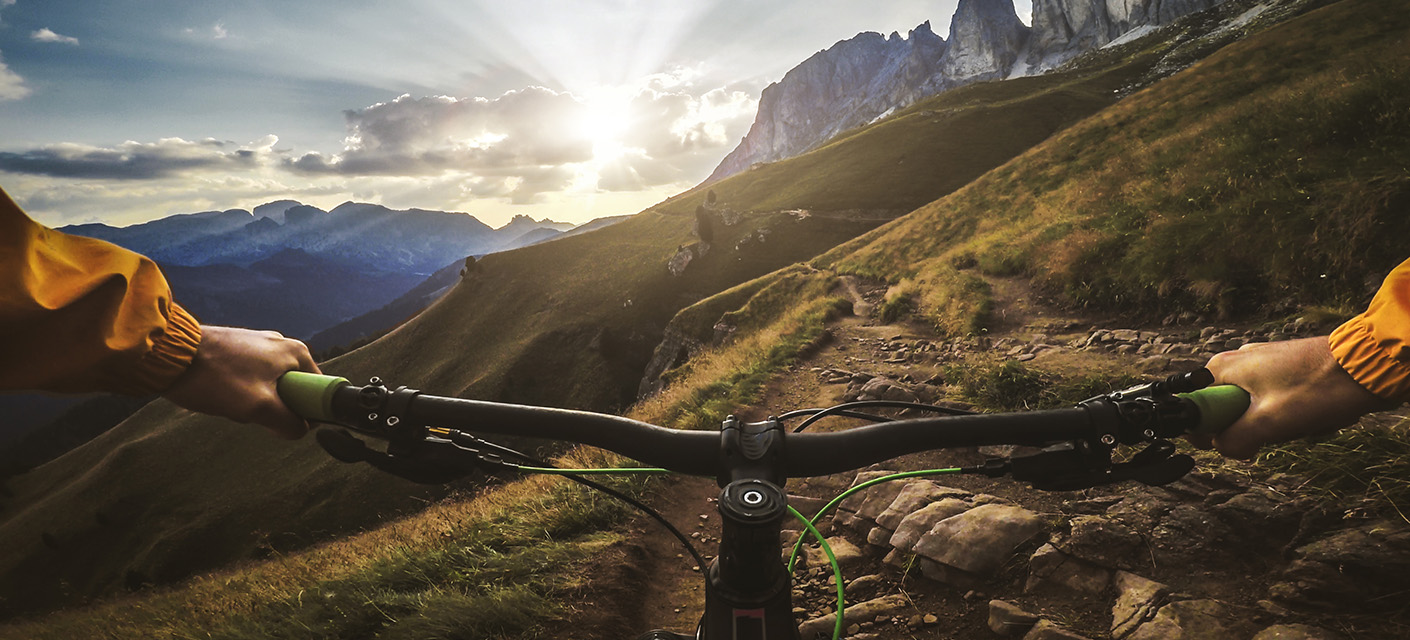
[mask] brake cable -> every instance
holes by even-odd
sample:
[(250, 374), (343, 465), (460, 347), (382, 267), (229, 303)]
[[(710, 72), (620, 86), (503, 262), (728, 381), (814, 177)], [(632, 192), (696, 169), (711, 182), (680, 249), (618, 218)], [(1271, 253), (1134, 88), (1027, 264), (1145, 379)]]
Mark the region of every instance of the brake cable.
[(826, 417), (833, 416), (850, 417), (868, 420), (875, 422), (885, 422), (893, 420), (887, 417), (852, 411), (857, 408), (890, 408), (919, 410), (948, 415), (969, 415), (975, 412), (927, 404), (899, 401), (875, 400), (843, 403), (824, 409), (807, 409), (791, 411), (777, 418), (781, 421), (807, 415), (807, 419), (794, 429), (794, 433), (801, 432), (808, 427)]
[[(564, 469), (555, 467), (550, 463), (515, 450), (461, 431), (442, 428), (431, 428), (427, 431), (451, 437), (443, 441), (463, 451), (476, 454), (481, 461), (492, 465), (523, 472), (556, 475), (601, 492), (628, 504), (647, 515), (667, 529), (686, 549), (702, 570), (708, 565), (702, 555), (682, 532), (655, 510), (635, 498), (582, 476), (592, 474), (604, 475), (613, 474), (660, 475), (670, 471), (658, 468), (578, 469)], [(465, 446), (454, 440), (463, 439), (514, 457), (537, 466), (523, 466), (500, 459), (489, 459), (477, 449)]]

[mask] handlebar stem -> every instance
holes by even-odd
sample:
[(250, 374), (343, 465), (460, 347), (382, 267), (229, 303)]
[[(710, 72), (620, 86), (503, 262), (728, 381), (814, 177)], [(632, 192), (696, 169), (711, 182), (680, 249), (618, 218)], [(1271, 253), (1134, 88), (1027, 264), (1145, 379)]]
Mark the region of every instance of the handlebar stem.
[(703, 637), (800, 639), (792, 611), (791, 580), (781, 558), (781, 524), (786, 514), (786, 496), (778, 486), (761, 479), (742, 479), (729, 483), (721, 493), (718, 507), (723, 520), (719, 557), (708, 568), (705, 613), (702, 623)]

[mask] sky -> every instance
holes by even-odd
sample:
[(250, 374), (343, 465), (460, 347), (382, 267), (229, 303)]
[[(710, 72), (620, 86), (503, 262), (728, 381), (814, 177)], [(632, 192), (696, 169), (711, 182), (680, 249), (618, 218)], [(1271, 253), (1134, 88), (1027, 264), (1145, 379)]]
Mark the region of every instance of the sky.
[[(762, 89), (814, 53), (864, 31), (906, 34), (925, 20), (944, 36), (958, 0), (576, 0), (0, 0), (0, 185), (35, 219), (50, 226), (99, 221), (119, 227), (179, 213), (244, 208), (286, 198), (329, 209), (347, 200), (470, 213), (495, 227), (518, 215), (572, 222), (637, 212), (701, 182), (749, 130)], [(1030, 5), (1020, 0), (1015, 9), (1026, 22)]]

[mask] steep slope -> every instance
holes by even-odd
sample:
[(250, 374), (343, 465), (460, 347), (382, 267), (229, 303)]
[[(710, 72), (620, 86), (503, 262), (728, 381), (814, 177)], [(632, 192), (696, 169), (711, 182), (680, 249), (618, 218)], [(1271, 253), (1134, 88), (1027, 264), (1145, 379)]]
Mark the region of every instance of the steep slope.
[(464, 261), (459, 261), (439, 270), (394, 300), (375, 310), (345, 321), (317, 333), (305, 341), (315, 355), (337, 350), (327, 358), (344, 353), (353, 345), (359, 346), (407, 321), (432, 304), (459, 282), (461, 272), (474, 262), (472, 257)]
[(828, 254), (817, 264), (898, 281), (909, 280), (933, 320), (955, 333), (976, 328), (969, 312), (952, 307), (960, 286), (980, 274), (1026, 274), (1053, 295), (1072, 304), (1130, 313), (1158, 314), (1194, 310), (1223, 316), (1296, 310), (1308, 306), (1353, 307), (1363, 302), (1372, 284), (1407, 254), (1401, 239), (1409, 233), (1410, 179), (1404, 172), (1404, 150), (1410, 142), (1409, 21), (1403, 11), (1374, 18), (1376, 8), (1389, 6), (1374, 0), (1348, 0), (1237, 44), (1075, 126), (952, 195)]

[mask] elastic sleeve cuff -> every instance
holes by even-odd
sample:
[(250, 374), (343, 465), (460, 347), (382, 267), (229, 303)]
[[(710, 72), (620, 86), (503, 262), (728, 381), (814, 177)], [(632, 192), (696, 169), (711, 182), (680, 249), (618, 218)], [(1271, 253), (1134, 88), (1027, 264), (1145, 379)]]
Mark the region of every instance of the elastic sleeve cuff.
[(1410, 363), (1398, 359), (1387, 353), (1362, 316), (1358, 316), (1335, 329), (1330, 336), (1330, 344), (1334, 356), (1345, 371), (1362, 386), (1383, 399), (1400, 402), (1410, 399)]
[(201, 340), (200, 324), (191, 314), (174, 302), (168, 306), (166, 327), (160, 335), (154, 337), (152, 348), (139, 362), (130, 382), (131, 388), (119, 390), (132, 395), (148, 395), (165, 391), (187, 370), (193, 361)]

